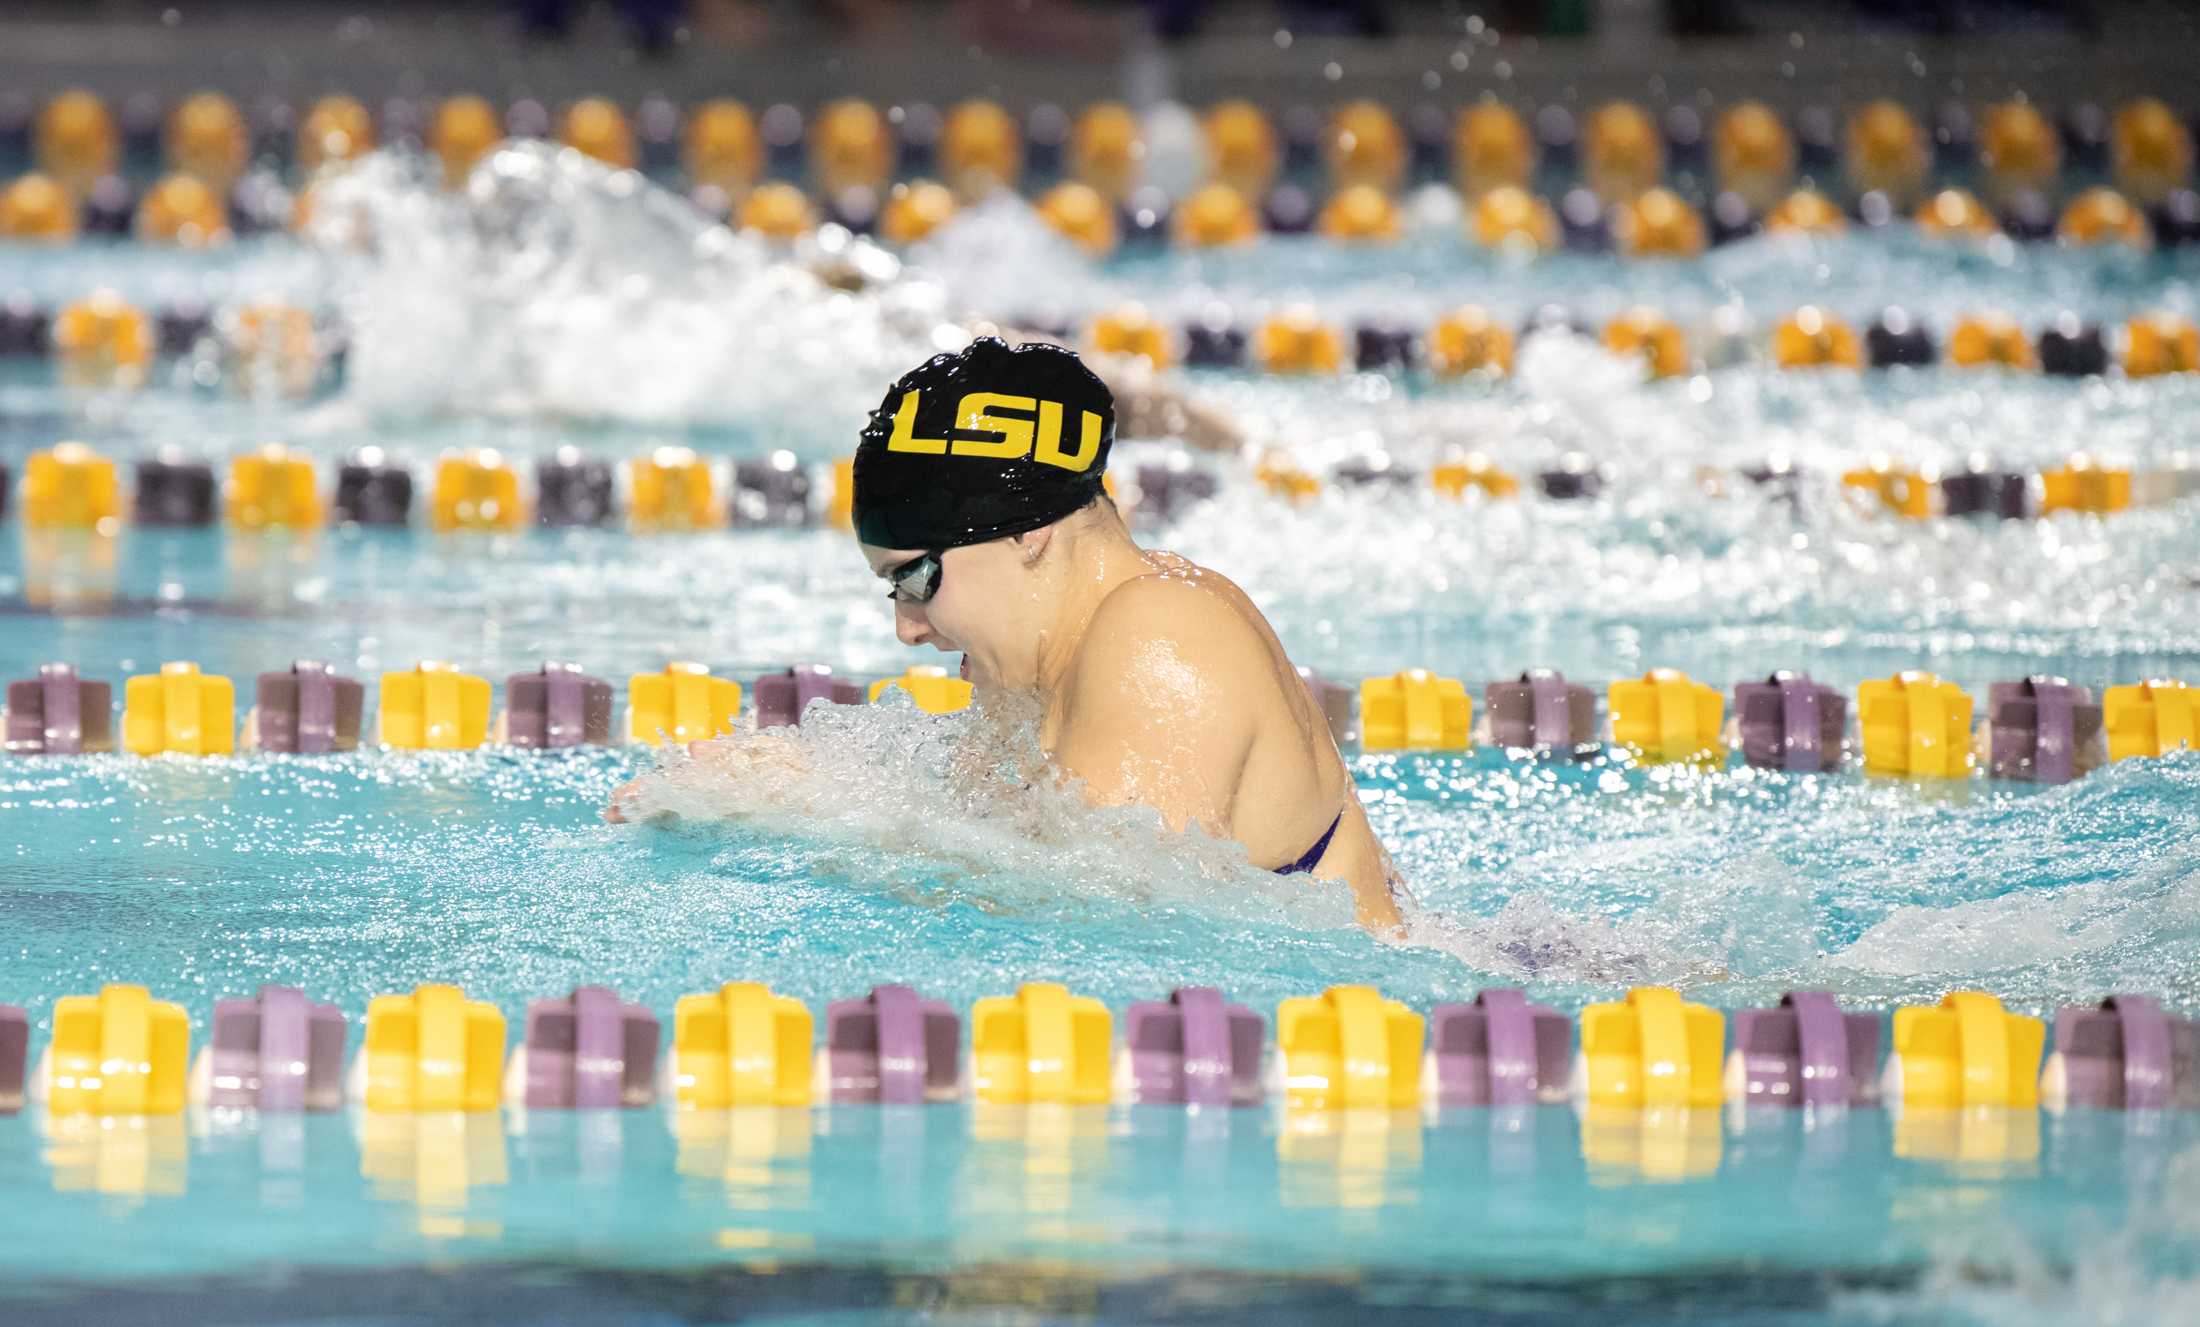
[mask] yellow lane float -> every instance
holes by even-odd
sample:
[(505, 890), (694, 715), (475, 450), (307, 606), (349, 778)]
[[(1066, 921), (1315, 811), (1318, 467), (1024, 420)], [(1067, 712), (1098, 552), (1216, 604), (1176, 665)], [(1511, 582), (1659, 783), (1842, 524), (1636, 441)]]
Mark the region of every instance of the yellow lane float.
[(376, 147), (376, 137), (372, 119), (365, 106), (354, 98), (342, 94), (319, 98), (300, 123), (297, 139), (298, 165), (309, 176), (326, 165), (354, 160)]
[(1172, 232), (1178, 245), (1196, 248), (1230, 247), (1251, 243), (1261, 232), (1259, 217), (1245, 195), (1232, 185), (1218, 181), (1201, 186), (1179, 204), (1172, 220)]
[(1684, 377), (1690, 370), (1691, 362), (1685, 336), (1676, 324), (1648, 308), (1636, 307), (1616, 316), (1604, 327), (1603, 338), (1605, 346), (1615, 354), (1638, 359), (1647, 366), (1652, 378)]
[(1517, 477), (1499, 467), (1490, 457), (1480, 453), (1470, 453), (1440, 461), (1431, 471), (1431, 487), (1440, 494), (1455, 499), (1462, 498), (1471, 487), (1491, 499), (1516, 496), (1520, 487)]
[(875, 704), (889, 688), (901, 690), (910, 696), (922, 712), (934, 714), (952, 713), (966, 708), (971, 702), (972, 684), (960, 677), (952, 676), (942, 666), (918, 665), (907, 669), (899, 676), (875, 681), (869, 689), (869, 699)]
[(1584, 1008), (1579, 1019), (1581, 1045), (1579, 1067), (1580, 1093), (1591, 1107), (1651, 1108), (1664, 1107), (1714, 1108), (1723, 1102), (1724, 1015), (1703, 1005), (1684, 1002), (1676, 992), (1666, 987), (1640, 987), (1630, 990), (1624, 1002), (1591, 1004)]
[(1254, 477), (1257, 483), (1270, 494), (1292, 503), (1308, 501), (1322, 493), (1322, 482), (1318, 477), (1282, 452), (1271, 451), (1263, 454), (1255, 466)]
[(1906, 205), (1923, 190), (1931, 163), (1926, 137), (1915, 118), (1899, 103), (1882, 99), (1865, 104), (1850, 117), (1847, 127), (1846, 175), (1856, 192), (1876, 191), (1887, 195), (1899, 204)]
[(1949, 993), (1937, 1006), (1901, 1007), (1894, 1012), (1892, 1049), (1882, 1079), (1884, 1099), (1910, 1109), (1950, 1109), (1980, 1107), (2035, 1108), (2046, 1032), (2042, 1019), (2007, 1013), (1997, 998), (1974, 990)]
[(191, 248), (202, 248), (225, 242), (229, 237), (227, 210), (221, 194), (205, 181), (193, 175), (173, 174), (153, 185), (141, 198), (136, 214), (135, 235), (141, 242)]
[(1632, 751), (1642, 763), (1723, 762), (1726, 753), (1721, 736), (1725, 704), (1723, 694), (1675, 669), (1652, 669), (1640, 679), (1618, 680), (1609, 685), (1608, 702), (1612, 740)]
[(2088, 190), (2072, 200), (2062, 213), (2057, 226), (2057, 236), (2065, 245), (2084, 246), (2118, 245), (2129, 248), (2145, 248), (2151, 243), (2151, 231), (2144, 215), (2123, 195), (2112, 189), (2102, 187)]
[(832, 483), (828, 496), (824, 514), (826, 521), (832, 528), (846, 532), (853, 531), (853, 457), (841, 457), (833, 462)]
[(1847, 220), (1838, 207), (1822, 194), (1807, 188), (1794, 191), (1781, 200), (1766, 216), (1765, 227), (1770, 234), (1835, 235), (1847, 230)]
[(881, 190), (893, 174), (894, 146), (888, 124), (875, 106), (861, 99), (845, 98), (828, 104), (820, 110), (810, 129), (809, 156), (811, 175), (824, 192), (835, 195), (853, 189)]
[(1936, 486), (1932, 479), (1909, 467), (1896, 465), (1886, 457), (1874, 456), (1866, 466), (1844, 472), (1841, 478), (1844, 488), (1869, 495), (1887, 510), (1912, 519), (1923, 519), (1935, 514)]
[(1364, 751), (1397, 750), (1463, 751), (1469, 749), (1472, 724), (1472, 702), (1459, 679), (1442, 677), (1423, 669), (1409, 669), (1387, 677), (1370, 677), (1361, 682), (1361, 743)]
[(1613, 230), (1615, 245), (1622, 254), (1633, 257), (1690, 257), (1702, 254), (1706, 243), (1706, 228), (1698, 210), (1670, 190), (1655, 187), (1617, 203), (1613, 212)]
[(79, 226), (76, 203), (59, 181), (43, 173), (31, 172), (19, 177), (0, 192), (0, 238), (62, 243), (75, 239)]
[(485, 1112), (498, 1107), (507, 1027), (502, 1013), (489, 1002), (469, 1000), (456, 985), (422, 984), (408, 994), (384, 994), (369, 1000), (363, 1044), (351, 1071), (351, 1093), (370, 1113)]
[(1373, 185), (1355, 184), (1341, 189), (1330, 198), (1319, 214), (1316, 228), (1329, 239), (1353, 243), (1394, 243), (1402, 233), (1397, 208), (1386, 193)]
[(1279, 155), (1274, 130), (1264, 112), (1251, 102), (1240, 99), (1221, 102), (1208, 111), (1203, 123), (1210, 178), (1247, 197), (1264, 195), (1277, 171)]
[(2038, 369), (2038, 359), (2031, 340), (2015, 320), (2005, 315), (1994, 313), (1967, 316), (1959, 320), (1949, 336), (1948, 359), (1955, 365), (1969, 367), (1994, 366), (2030, 372)]
[(2187, 186), (2192, 178), (2193, 147), (2190, 133), (2174, 112), (2157, 98), (2145, 97), (2126, 103), (2117, 113), (2111, 127), (2111, 153), (2116, 186), (2140, 205), (2159, 204), (2170, 192)]
[(979, 1102), (1000, 1105), (1046, 1104), (1103, 1105), (1110, 1099), (1112, 1018), (1106, 1006), (1096, 999), (1072, 995), (1059, 983), (1035, 982), (1023, 984), (1015, 995), (980, 998), (971, 1011), (973, 1087)]
[(1113, 252), (1118, 243), (1119, 231), (1114, 206), (1092, 186), (1076, 181), (1065, 181), (1052, 187), (1039, 201), (1037, 209), (1041, 218), (1056, 232), (1093, 257), (1103, 257)]
[(224, 512), (229, 525), (241, 530), (310, 529), (321, 526), (324, 516), (313, 460), (275, 444), (239, 457), (232, 462), (224, 486)]
[(134, 754), (223, 755), (234, 751), (234, 684), (226, 676), (201, 674), (195, 662), (164, 662), (159, 673), (129, 677), (125, 684), (123, 747)]
[(441, 165), (446, 187), (455, 188), (462, 184), (473, 167), (504, 135), (495, 109), (486, 99), (470, 94), (447, 98), (440, 103), (431, 121), (427, 137), (429, 149)]
[(380, 741), (395, 748), (417, 750), (471, 750), (487, 742), (491, 719), (491, 685), (487, 679), (461, 672), (444, 661), (423, 661), (415, 669), (381, 675), (379, 721)]
[(1973, 761), (1970, 739), (1973, 699), (1959, 687), (1923, 670), (1908, 670), (1889, 678), (1863, 682), (1858, 689), (1858, 714), (1865, 770), (1870, 773), (1909, 778), (1959, 778), (1970, 774)]
[(2034, 106), (2024, 101), (2007, 101), (1988, 108), (1981, 122), (1980, 153), (1991, 193), (2002, 203), (2024, 192), (2049, 192), (2059, 178), (2061, 162), (2059, 138), (2052, 126)]
[(1450, 377), (1473, 373), (1485, 373), (1501, 376), (1510, 372), (1513, 364), (1514, 340), (1511, 332), (1479, 307), (1467, 306), (1444, 315), (1435, 322), (1428, 339), (1427, 355), (1430, 366), (1438, 375)]
[(1454, 183), (1463, 196), (1477, 201), (1498, 188), (1524, 189), (1533, 173), (1537, 157), (1533, 138), (1519, 114), (1499, 101), (1485, 100), (1462, 110), (1455, 123), (1453, 138)]
[(217, 189), (228, 190), (246, 169), (249, 149), (247, 128), (243, 117), (232, 100), (218, 92), (201, 92), (185, 98), (170, 112), (164, 132), (169, 165), (176, 171), (197, 177)]
[(616, 104), (605, 99), (591, 97), (576, 101), (564, 111), (558, 131), (558, 140), (566, 146), (616, 169), (631, 169), (637, 162), (635, 137), (626, 116)]
[(1376, 1109), (1407, 1110), (1419, 1105), (1425, 1034), (1424, 1017), (1366, 985), (1337, 985), (1317, 997), (1287, 998), (1277, 1008), (1277, 1050), (1286, 1107), (1292, 1110)]
[(818, 221), (817, 214), (808, 197), (796, 185), (775, 181), (757, 186), (743, 199), (737, 211), (738, 227), (772, 239), (784, 241), (796, 239), (816, 228)]
[(1471, 213), (1470, 224), (1474, 239), (1482, 246), (1530, 256), (1554, 251), (1558, 246), (1558, 222), (1555, 214), (1546, 202), (1516, 184), (1498, 184), (1480, 194)]
[(434, 470), (429, 504), (430, 526), (438, 532), (469, 531), (513, 531), (522, 527), (526, 514), (517, 471), (494, 450), (478, 449), (439, 458)]
[(74, 89), (62, 92), (48, 101), (38, 115), (33, 128), (35, 169), (58, 180), (72, 195), (81, 198), (94, 182), (116, 170), (118, 137), (113, 119), (103, 100), (88, 91)]
[(1075, 120), (1067, 147), (1071, 176), (1110, 200), (1121, 201), (1140, 183), (1146, 151), (1142, 129), (1134, 112), (1119, 102), (1098, 102), (1087, 107)]
[(1257, 329), (1254, 341), (1255, 362), (1267, 372), (1283, 374), (1332, 374), (1339, 370), (1343, 362), (1342, 342), (1336, 331), (1321, 320), (1311, 307), (1301, 305), (1288, 308), (1264, 320)]
[(1403, 182), (1406, 162), (1405, 138), (1394, 116), (1381, 103), (1355, 100), (1339, 108), (1328, 124), (1324, 141), (1324, 155), (1332, 185), (1341, 190), (1363, 185), (1383, 194), (1395, 189)]
[(2105, 514), (2126, 510), (2132, 503), (2132, 474), (2129, 468), (2104, 465), (2086, 453), (2074, 454), (2063, 466), (2042, 472), (2042, 514), (2066, 511)]
[(2110, 760), (2138, 757), (2155, 758), (2183, 749), (2200, 748), (2200, 690), (2172, 679), (2153, 679), (2134, 685), (2109, 687), (2102, 697)]
[(627, 463), (630, 497), (630, 519), (635, 529), (657, 531), (695, 531), (723, 525), (724, 520), (710, 465), (690, 449), (679, 447), (660, 447)]
[(1775, 363), (1782, 368), (1828, 367), (1858, 368), (1862, 366), (1861, 346), (1856, 333), (1846, 322), (1814, 306), (1805, 306), (1783, 320), (1775, 330), (1773, 347)]
[(722, 98), (705, 102), (689, 116), (683, 140), (683, 165), (691, 187), (715, 187), (734, 201), (744, 196), (762, 172), (764, 157), (762, 141), (752, 114), (741, 102)]
[(716, 992), (683, 996), (675, 1003), (672, 1053), (666, 1064), (665, 1098), (680, 1108), (717, 1110), (758, 1106), (798, 1107), (811, 1104), (813, 1017), (801, 1001), (775, 993), (761, 982), (727, 982)]
[(1095, 317), (1088, 338), (1094, 350), (1103, 353), (1135, 356), (1145, 359), (1155, 369), (1168, 367), (1173, 361), (1171, 336), (1167, 327), (1153, 318), (1142, 304), (1129, 303)]
[(34, 530), (56, 529), (89, 530), (113, 533), (119, 526), (122, 511), (119, 474), (115, 463), (82, 443), (70, 441), (31, 454), (26, 463), (20, 502), (25, 525)]
[(109, 983), (98, 994), (57, 998), (52, 1011), (52, 1035), (29, 1088), (33, 1100), (43, 1099), (49, 1117), (90, 1116), (111, 1117), (178, 1114), (185, 1105), (189, 1060), (189, 1020), (180, 1004), (153, 1000), (144, 986)]
[(2000, 227), (1992, 214), (1978, 198), (1968, 190), (1951, 187), (1936, 192), (1918, 207), (1914, 220), (1924, 234), (1937, 238), (1957, 238), (1984, 239), (1999, 233)]
[(1777, 114), (1761, 102), (1745, 101), (1727, 110), (1718, 120), (1713, 133), (1713, 158), (1718, 188), (1739, 194), (1758, 213), (1773, 208), (1793, 181), (1796, 157), (1794, 141)]
[(1015, 122), (996, 102), (974, 98), (952, 108), (943, 122), (939, 150), (949, 184), (959, 198), (973, 201), (1000, 189), (1014, 188), (1022, 169), (1022, 144)]
[(59, 365), (62, 382), (68, 387), (95, 390), (134, 389), (143, 383), (153, 358), (154, 338), (151, 322), (145, 313), (104, 290), (65, 306), (53, 321), (52, 348)]
[(2138, 378), (2200, 370), (2200, 334), (2192, 322), (2180, 316), (2164, 312), (2129, 319), (2125, 330), (2124, 367), (2127, 377)]
[(1615, 203), (1629, 200), (1658, 184), (1664, 175), (1664, 144), (1653, 119), (1641, 107), (1630, 102), (1616, 101), (1599, 106), (1588, 118), (1582, 136), (1585, 162), (1584, 175), (1590, 187), (1605, 201)]
[(953, 218), (957, 207), (953, 194), (943, 185), (933, 180), (916, 180), (891, 186), (880, 220), (880, 233), (890, 243), (901, 245), (913, 244), (926, 238)]
[(704, 664), (677, 660), (658, 673), (632, 675), (628, 691), (629, 737), (634, 741), (650, 745), (679, 744), (716, 737), (733, 731), (742, 702), (742, 686), (736, 681), (714, 677)]

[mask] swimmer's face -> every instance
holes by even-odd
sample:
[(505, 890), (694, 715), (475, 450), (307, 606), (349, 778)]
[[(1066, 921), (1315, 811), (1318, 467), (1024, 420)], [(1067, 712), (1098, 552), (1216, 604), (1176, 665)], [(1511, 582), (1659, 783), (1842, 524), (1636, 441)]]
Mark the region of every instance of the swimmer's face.
[[(1032, 535), (948, 549), (940, 555), (941, 574), (937, 590), (928, 601), (917, 603), (895, 596), (896, 635), (905, 645), (929, 645), (944, 652), (964, 654), (972, 681), (1011, 687), (1030, 686), (1036, 679), (1038, 637), (1044, 623), (1042, 596), (1031, 572), (1025, 548)], [(872, 570), (885, 585), (892, 573), (925, 555), (926, 550), (890, 549), (864, 544), (861, 549)]]

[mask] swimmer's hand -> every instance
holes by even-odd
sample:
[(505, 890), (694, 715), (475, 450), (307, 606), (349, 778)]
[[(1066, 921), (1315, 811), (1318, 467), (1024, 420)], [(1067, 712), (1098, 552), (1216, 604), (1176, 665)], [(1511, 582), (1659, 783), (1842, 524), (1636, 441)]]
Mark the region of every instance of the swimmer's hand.
[[(637, 818), (645, 820), (668, 820), (677, 818), (676, 813), (669, 811), (648, 812), (641, 809), (648, 789), (662, 774), (662, 770), (654, 770), (621, 785), (614, 790), (601, 815), (604, 821), (615, 824), (631, 823)], [(686, 748), (689, 758), (699, 760), (708, 758), (712, 749), (720, 745), (719, 739), (690, 741)]]
[[(664, 764), (616, 788), (601, 815), (607, 823), (666, 822), (682, 818), (681, 803), (692, 809), (701, 797), (706, 816), (723, 818), (747, 812), (785, 810), (804, 795), (805, 775), (811, 772), (805, 755), (791, 742), (749, 732), (686, 743), (686, 760)], [(715, 778), (738, 784), (739, 797), (730, 798), (708, 785)]]

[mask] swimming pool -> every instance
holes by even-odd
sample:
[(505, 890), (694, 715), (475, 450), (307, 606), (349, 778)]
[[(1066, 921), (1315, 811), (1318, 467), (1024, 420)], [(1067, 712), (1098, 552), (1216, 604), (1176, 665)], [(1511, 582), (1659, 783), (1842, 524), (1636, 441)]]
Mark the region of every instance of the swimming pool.
[[(1335, 983), (1370, 982), (1416, 1009), (1511, 985), (1568, 1013), (1647, 983), (1729, 1010), (1812, 987), (1875, 1011), (1974, 986), (2035, 1015), (2125, 990), (2200, 1009), (2200, 769), (2190, 755), (2117, 763), (2062, 787), (1506, 756), (1365, 753), (1354, 764), (1370, 814), (1416, 891), (1412, 938), (1393, 946), (1352, 928), (1341, 901), (1260, 880), (1130, 817), (960, 798), (937, 775), (946, 721), (888, 705), (828, 712), (801, 730), (835, 812), (794, 818), (763, 793), (698, 793), (748, 817), (739, 825), (608, 829), (595, 820), (609, 790), (651, 762), (641, 748), (0, 762), (8, 942), (0, 947), (0, 1000), (27, 1006), (40, 1044), (54, 997), (135, 981), (203, 1022), (213, 1000), (284, 982), (358, 1017), (372, 996), (448, 980), (519, 1023), (526, 1001), (594, 982), (658, 1011), (731, 978), (762, 980), (813, 1009), (897, 979), (960, 1008), (1042, 978), (1122, 1008), (1205, 983), (1262, 1012)], [(610, 1319), (828, 1315), (857, 1303), (952, 1317), (1318, 1319), (1388, 1307), (1526, 1321), (1609, 1314), (1692, 1321), (2175, 1319), (2195, 1294), (2196, 1117), (2079, 1111), (1933, 1119), (1877, 1109), (1578, 1117), (1567, 1107), (1366, 1114), (948, 1107), (280, 1119), (92, 1124), (0, 1116), (11, 1315), (38, 1321), (177, 1311), (277, 1320), (482, 1304)], [(1582, 452), (1605, 468), (1589, 500), (1444, 498), (1423, 484), (1336, 484), (1296, 505), (1268, 492), (1241, 458), (1197, 457), (1220, 491), (1151, 533), (1246, 585), (1299, 661), (1344, 679), (1420, 665), (1480, 685), (1545, 665), (1592, 686), (1670, 666), (1717, 686), (1795, 667), (1839, 688), (1924, 666), (1970, 690), (2043, 672), (2095, 687), (2196, 671), (2194, 501), (2017, 522), (1907, 521), (1845, 497), (1839, 471), (1873, 451), (1946, 467), (1983, 448), (2011, 468), (2047, 468), (2081, 447), (2144, 470), (2190, 451), (2194, 377), (2070, 381), (1949, 368), (1817, 377), (1750, 362), (1652, 383), (1582, 340), (1536, 337), (1511, 379), (1446, 386), (1369, 374), (1308, 381), (1192, 370), (1185, 381), (1319, 473), (1380, 453), (1412, 473), (1467, 445), (1522, 474)], [(523, 462), (566, 444), (614, 458), (672, 442), (718, 457), (783, 449), (822, 469), (940, 308), (1077, 317), (1135, 296), (1171, 318), (1313, 299), (1331, 316), (1428, 315), (1470, 297), (1511, 319), (1554, 299), (1595, 318), (1644, 299), (1698, 326), (1737, 306), (1756, 328), (1808, 301), (1861, 321), (1896, 298), (1922, 313), (2191, 310), (2191, 260), (2014, 249), (1953, 259), (1907, 235), (1740, 247), (1653, 269), (1580, 256), (1515, 268), (1433, 235), (1380, 263), (1281, 238), (1248, 255), (1076, 261), (1013, 207), (972, 218), (918, 257), (939, 288), (811, 307), (800, 292), (765, 292), (731, 313), (666, 294), (697, 262), (752, 275), (751, 258), (632, 250), (615, 205), (588, 198), (562, 215), (589, 219), (515, 290), (517, 263), (436, 291), (438, 218), (373, 262), (326, 261), (272, 240), (207, 259), (96, 247), (9, 256), (24, 285), (65, 300), (93, 274), (145, 303), (272, 289), (349, 314), (348, 391), (312, 402), (248, 401), (166, 379), (136, 397), (74, 396), (23, 364), (0, 387), (6, 461), (73, 435), (124, 458), (163, 443), (215, 459), (278, 440), (327, 462), (367, 444), (423, 463), (447, 447), (494, 446)], [(436, 657), (496, 679), (560, 658), (614, 680), (690, 657), (738, 679), (806, 660), (880, 677), (914, 662), (846, 535), (826, 529), (689, 532), (330, 530), (306, 537), (193, 528), (37, 537), (16, 517), (0, 550), (0, 676), (62, 658), (114, 681), (180, 658), (238, 678), (319, 657), (365, 679)], [(864, 342), (780, 372), (757, 312), (791, 307)], [(492, 409), (449, 408), (479, 383), (430, 370), (456, 346), (477, 346), (506, 389)], [(1787, 491), (1733, 478), (1778, 453), (1803, 476)], [(1158, 443), (1120, 452), (1124, 472), (1172, 454)], [(644, 350), (587, 353), (620, 325)]]

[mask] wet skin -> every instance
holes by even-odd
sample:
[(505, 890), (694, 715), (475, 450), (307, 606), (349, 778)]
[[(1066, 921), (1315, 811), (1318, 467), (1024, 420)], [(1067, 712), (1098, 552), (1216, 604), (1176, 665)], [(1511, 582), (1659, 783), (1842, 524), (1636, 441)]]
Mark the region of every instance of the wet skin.
[[(1029, 534), (946, 551), (939, 591), (927, 604), (894, 601), (899, 640), (962, 655), (982, 703), (987, 689), (1035, 691), (1044, 703), (1040, 740), (1057, 770), (1097, 805), (1143, 803), (1179, 830), (1191, 825), (1243, 845), (1253, 863), (1270, 869), (1296, 861), (1343, 814), (1313, 876), (1349, 887), (1360, 924), (1385, 931), (1400, 926), (1388, 859), (1374, 836), (1323, 716), (1262, 615), (1235, 583), (1175, 555), (1138, 548), (1111, 503), (1101, 501)], [(924, 551), (863, 546), (864, 557), (881, 577)]]

